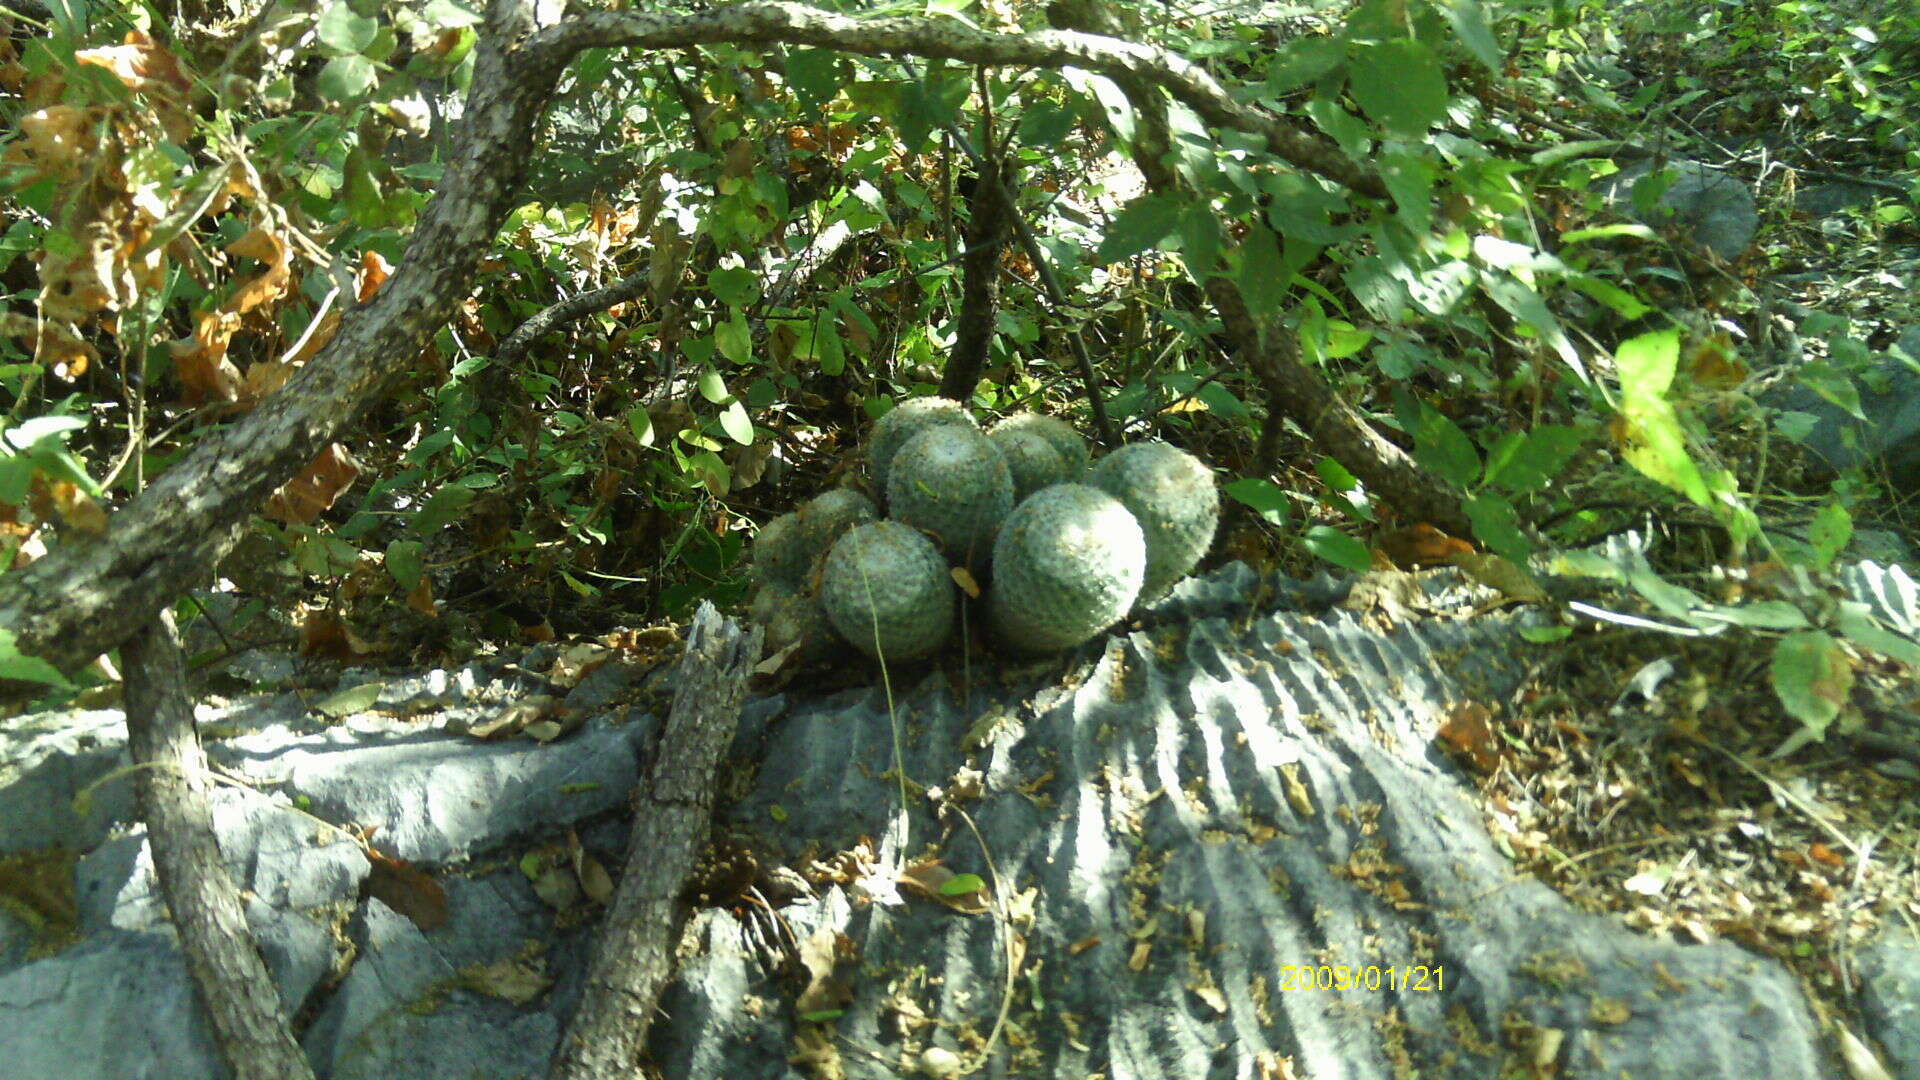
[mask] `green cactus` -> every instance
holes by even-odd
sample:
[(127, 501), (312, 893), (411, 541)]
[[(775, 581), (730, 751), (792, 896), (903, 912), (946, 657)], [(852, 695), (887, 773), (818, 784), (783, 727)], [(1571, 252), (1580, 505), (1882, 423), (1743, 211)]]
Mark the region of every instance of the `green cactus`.
[(998, 435), (1015, 432), (1021, 432), (1037, 436), (1046, 441), (1061, 456), (1067, 471), (1062, 478), (1063, 482), (1078, 482), (1090, 459), (1090, 450), (1087, 442), (1066, 420), (1057, 417), (1029, 412), (1020, 412), (1008, 415), (992, 427), (989, 434)]
[(829, 621), (842, 638), (869, 655), (894, 663), (928, 657), (947, 639), (954, 621), (955, 588), (946, 562), (929, 539), (902, 522), (882, 521), (855, 526), (843, 535), (827, 554), (822, 574), (821, 599)]
[(817, 552), (807, 541), (797, 513), (788, 513), (775, 518), (762, 527), (753, 539), (752, 554), (754, 579), (763, 585), (780, 585), (792, 589), (802, 588), (807, 577), (810, 565)]
[(1014, 498), (1017, 503), (1039, 489), (1070, 480), (1068, 463), (1052, 444), (1031, 429), (995, 427), (988, 437), (1005, 459), (1014, 482)]
[(964, 566), (983, 567), (991, 551), (994, 538), (1014, 503), (1014, 484), (1005, 459), (990, 440), (974, 428), (957, 425), (939, 425), (922, 430), (903, 445), (892, 460), (887, 496), (892, 518), (934, 535), (947, 553)]
[(994, 576), (988, 592), (988, 618), (998, 641), (1017, 652), (1042, 653), (1072, 647), (1090, 639), (1120, 618), (1134, 604), (1147, 564), (1146, 544), (1139, 525), (1121, 502), (1100, 489), (1080, 484), (1060, 484), (1040, 490), (1019, 505), (1007, 519), (994, 548)]
[(884, 495), (888, 490), (890, 464), (895, 455), (911, 437), (930, 427), (945, 425), (957, 425), (978, 428), (978, 421), (958, 402), (948, 398), (929, 397), (911, 399), (900, 404), (877, 421), (869, 437), (868, 450), (869, 466), (876, 490)]
[(801, 506), (797, 513), (802, 537), (815, 559), (823, 555), (852, 526), (878, 520), (878, 509), (866, 495), (852, 488), (835, 488), (818, 495)]
[(1167, 443), (1154, 441), (1123, 446), (1096, 463), (1088, 474), (1088, 483), (1107, 491), (1127, 507), (1139, 524), (1146, 541), (1147, 563), (1139, 600), (1158, 599), (1196, 566), (1211, 544), (1219, 515), (1219, 498), (1211, 471), (1197, 458)]

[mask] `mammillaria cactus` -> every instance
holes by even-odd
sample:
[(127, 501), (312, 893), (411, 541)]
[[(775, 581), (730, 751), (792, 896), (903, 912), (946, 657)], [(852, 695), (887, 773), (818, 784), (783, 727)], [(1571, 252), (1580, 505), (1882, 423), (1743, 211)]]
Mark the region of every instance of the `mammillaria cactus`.
[(1039, 653), (1072, 647), (1089, 639), (1120, 618), (1133, 605), (1147, 566), (1146, 544), (1139, 525), (1121, 502), (1097, 487), (1063, 483), (1039, 491), (1018, 506), (1003, 526), (994, 550), (994, 577), (988, 593), (989, 619), (998, 641), (1019, 652)]
[(1146, 541), (1147, 563), (1139, 599), (1157, 599), (1194, 568), (1210, 546), (1219, 516), (1219, 499), (1210, 470), (1194, 456), (1161, 441), (1124, 445), (1094, 465), (1086, 481), (1116, 497), (1130, 511), (1139, 524)]
[(946, 562), (930, 540), (907, 525), (889, 520), (854, 526), (829, 550), (822, 573), (821, 600), (831, 624), (845, 640), (869, 655), (891, 662), (917, 660), (931, 654), (947, 639), (954, 621), (955, 588)]
[(946, 398), (930, 397), (911, 399), (901, 403), (877, 421), (869, 439), (868, 454), (870, 470), (877, 491), (884, 494), (888, 491), (889, 470), (893, 458), (909, 439), (930, 427), (945, 425), (957, 425), (978, 429), (978, 422), (960, 403)]
[(1007, 416), (993, 426), (989, 433), (996, 436), (1016, 432), (1037, 436), (1045, 441), (1059, 453), (1068, 471), (1063, 481), (1078, 482), (1083, 471), (1089, 463), (1090, 449), (1085, 439), (1066, 421), (1057, 417), (1029, 412), (1018, 412)]
[(752, 548), (753, 576), (761, 585), (780, 585), (794, 590), (802, 586), (815, 553), (805, 539), (797, 513), (787, 513), (775, 518), (762, 526), (754, 538)]
[(1067, 462), (1053, 444), (1031, 429), (995, 427), (987, 437), (1000, 451), (1014, 480), (1015, 501), (1020, 502), (1036, 490), (1072, 479)]
[(908, 440), (891, 460), (887, 497), (891, 518), (933, 534), (956, 562), (972, 567), (984, 567), (1001, 524), (1014, 506), (1014, 484), (1006, 462), (992, 442), (976, 429), (957, 425), (929, 426)]
[(796, 512), (802, 540), (809, 547), (813, 560), (823, 556), (840, 537), (852, 526), (878, 520), (878, 509), (866, 495), (854, 489), (842, 487), (829, 490), (808, 501)]

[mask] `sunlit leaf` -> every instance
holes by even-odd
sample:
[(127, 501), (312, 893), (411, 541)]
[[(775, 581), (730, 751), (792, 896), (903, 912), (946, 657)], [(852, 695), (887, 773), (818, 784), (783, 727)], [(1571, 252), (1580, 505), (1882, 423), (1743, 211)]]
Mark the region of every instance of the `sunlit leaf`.
[(1301, 540), (1314, 556), (1356, 572), (1363, 573), (1372, 568), (1372, 554), (1364, 543), (1329, 526), (1315, 526), (1307, 531)]
[(1362, 48), (1351, 63), (1350, 91), (1360, 107), (1389, 133), (1410, 136), (1423, 135), (1429, 127), (1445, 118), (1448, 99), (1446, 81), (1440, 63), (1432, 50), (1420, 42), (1402, 39), (1377, 43)]

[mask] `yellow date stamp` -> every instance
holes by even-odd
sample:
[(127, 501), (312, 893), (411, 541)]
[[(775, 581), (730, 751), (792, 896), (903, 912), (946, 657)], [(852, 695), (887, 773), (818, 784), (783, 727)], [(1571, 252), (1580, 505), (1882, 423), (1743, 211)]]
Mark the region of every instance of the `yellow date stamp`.
[(1279, 990), (1311, 990), (1415, 992), (1442, 992), (1444, 988), (1444, 965), (1379, 966), (1317, 965), (1287, 965), (1280, 968)]

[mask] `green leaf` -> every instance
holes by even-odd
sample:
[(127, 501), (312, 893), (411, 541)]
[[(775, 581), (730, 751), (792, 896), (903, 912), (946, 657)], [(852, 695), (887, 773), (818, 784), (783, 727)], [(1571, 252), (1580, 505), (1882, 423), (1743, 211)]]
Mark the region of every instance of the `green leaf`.
[(317, 36), (323, 45), (337, 54), (358, 54), (365, 50), (374, 40), (379, 28), (377, 20), (357, 14), (346, 0), (340, 0), (324, 10), (317, 23)]
[(484, 19), (479, 12), (458, 0), (430, 0), (421, 11), (421, 16), (428, 25), (436, 29), (456, 29), (479, 25)]
[(1479, 0), (1442, 0), (1439, 6), (1460, 42), (1492, 73), (1499, 74), (1502, 66), (1502, 54), (1493, 34), (1486, 12)]
[(1236, 480), (1224, 487), (1224, 492), (1230, 497), (1248, 506), (1263, 519), (1275, 525), (1285, 525), (1289, 515), (1289, 500), (1285, 491), (1272, 481), (1262, 478), (1247, 477)]
[(1475, 536), (1484, 546), (1519, 566), (1525, 566), (1532, 552), (1532, 545), (1520, 530), (1518, 514), (1510, 503), (1499, 495), (1481, 494), (1466, 500), (1462, 508), (1473, 524)]
[(1623, 394), (1630, 396), (1663, 397), (1670, 387), (1676, 370), (1678, 354), (1678, 330), (1668, 329), (1644, 334), (1623, 342), (1616, 351), (1615, 358)]
[(21, 653), (17, 647), (17, 634), (12, 629), (0, 628), (0, 679), (14, 679), (44, 684), (62, 688), (69, 688), (73, 685), (58, 669), (45, 660)]
[(1527, 433), (1512, 433), (1501, 440), (1489, 454), (1485, 482), (1506, 491), (1525, 492), (1544, 488), (1582, 444), (1585, 436), (1579, 429), (1560, 425), (1542, 425)]
[(1709, 506), (1711, 495), (1688, 451), (1686, 436), (1675, 407), (1664, 396), (1672, 383), (1678, 352), (1678, 331), (1664, 329), (1624, 341), (1615, 352), (1616, 367), (1621, 385), (1622, 454), (1630, 464), (1647, 476), (1682, 493), (1698, 505)]
[(457, 485), (450, 485), (441, 488), (423, 504), (410, 523), (413, 530), (421, 534), (429, 534), (459, 517), (461, 512), (472, 503), (476, 495), (474, 489)]
[(723, 460), (715, 453), (703, 450), (689, 457), (688, 464), (700, 483), (716, 498), (724, 497), (729, 492), (731, 477), (730, 470)]
[(351, 714), (365, 711), (377, 702), (386, 684), (381, 682), (371, 682), (338, 692), (314, 704), (313, 709), (331, 718), (337, 719)]
[(751, 362), (753, 355), (750, 326), (737, 311), (735, 317), (725, 322), (717, 323), (714, 328), (713, 339), (719, 350), (725, 357), (737, 364), (745, 364)]
[(1523, 639), (1533, 644), (1548, 644), (1563, 640), (1572, 634), (1572, 627), (1558, 625), (1549, 626), (1523, 626), (1518, 629)]
[(629, 428), (641, 446), (650, 448), (655, 442), (655, 435), (650, 414), (643, 405), (635, 405), (627, 412), (626, 417)]
[(376, 71), (372, 61), (363, 56), (351, 55), (335, 57), (324, 66), (316, 80), (316, 89), (322, 98), (335, 102), (349, 102), (360, 97), (373, 87), (376, 81)]
[(986, 888), (984, 880), (977, 875), (969, 873), (955, 874), (938, 888), (939, 895), (951, 897), (965, 896), (980, 892)]
[(757, 301), (761, 294), (758, 278), (752, 271), (742, 267), (726, 267), (713, 270), (708, 276), (708, 286), (719, 300), (735, 308), (745, 308)]
[(363, 149), (356, 147), (347, 153), (343, 169), (345, 204), (355, 223), (368, 229), (378, 229), (388, 224), (387, 206), (372, 170), (372, 162)]
[(1808, 538), (1815, 550), (1821, 567), (1827, 567), (1850, 541), (1853, 533), (1853, 520), (1847, 510), (1837, 502), (1830, 502), (1821, 508), (1812, 521)]
[(1847, 657), (1836, 641), (1824, 632), (1810, 630), (1788, 635), (1776, 645), (1771, 662), (1770, 679), (1776, 694), (1788, 713), (1801, 722), (1817, 739), (1848, 701), (1853, 682), (1853, 672)]
[(1371, 118), (1389, 133), (1412, 137), (1423, 136), (1429, 127), (1445, 119), (1448, 101), (1446, 81), (1440, 63), (1431, 49), (1419, 42), (1405, 39), (1380, 42), (1361, 48), (1351, 64), (1350, 90), (1354, 99)]
[(736, 400), (723, 409), (719, 418), (722, 428), (733, 440), (742, 445), (751, 445), (754, 437), (753, 425), (744, 406)]
[(1689, 617), (1692, 621), (1723, 622), (1752, 629), (1775, 630), (1798, 630), (1807, 628), (1809, 624), (1805, 614), (1794, 604), (1781, 600), (1769, 600), (1735, 605), (1710, 605), (1692, 612)]
[(840, 57), (836, 51), (825, 49), (803, 48), (789, 51), (786, 56), (785, 79), (802, 104), (809, 108), (819, 108), (837, 97), (840, 85)]
[(1075, 118), (1073, 113), (1048, 101), (1042, 100), (1029, 106), (1021, 118), (1017, 129), (1020, 142), (1026, 145), (1042, 148), (1052, 148), (1061, 142), (1072, 129)]
[(1297, 39), (1278, 49), (1267, 71), (1267, 89), (1270, 94), (1279, 96), (1334, 71), (1346, 60), (1346, 43), (1339, 38), (1314, 36)]
[(1303, 537), (1303, 542), (1311, 553), (1322, 559), (1358, 573), (1363, 573), (1372, 569), (1372, 556), (1366, 546), (1359, 541), (1328, 526), (1314, 526)]
[(1420, 156), (1402, 152), (1390, 152), (1380, 156), (1378, 166), (1380, 175), (1399, 210), (1400, 217), (1415, 234), (1425, 234), (1430, 230), (1432, 221), (1432, 194), (1435, 173), (1432, 163)]
[(85, 428), (87, 424), (85, 418), (63, 415), (50, 415), (27, 419), (5, 431), (6, 442), (18, 450), (25, 451), (32, 450), (43, 440), (60, 438), (73, 431)]
[(1181, 216), (1179, 228), (1180, 247), (1190, 273), (1199, 281), (1211, 276), (1219, 256), (1222, 238), (1219, 219), (1210, 206), (1203, 203), (1189, 206)]
[(418, 540), (395, 540), (388, 545), (385, 556), (385, 565), (396, 582), (405, 589), (411, 590), (419, 584), (424, 573), (423, 558), (424, 545)]
[(1255, 222), (1239, 249), (1240, 262), (1237, 281), (1251, 313), (1257, 318), (1266, 318), (1278, 314), (1287, 289), (1286, 275), (1281, 272), (1282, 263), (1278, 237), (1264, 225)]
[(1232, 419), (1242, 419), (1251, 415), (1244, 402), (1228, 388), (1217, 382), (1211, 382), (1201, 386), (1194, 392), (1196, 398), (1207, 406), (1210, 411), (1221, 417)]
[(1834, 617), (1834, 627), (1855, 644), (1920, 669), (1920, 644), (1890, 631), (1879, 624), (1868, 605), (1857, 601), (1841, 601)]
[(1095, 263), (1107, 264), (1118, 262), (1155, 247), (1181, 224), (1183, 207), (1178, 200), (1166, 196), (1148, 195), (1134, 201), (1122, 209), (1111, 222), (1095, 256)]
[(1424, 408), (1419, 425), (1414, 433), (1416, 461), (1458, 487), (1468, 487), (1479, 477), (1481, 465), (1479, 455), (1472, 442), (1456, 425), (1437, 411)]
[(697, 387), (702, 396), (710, 402), (717, 404), (725, 402), (732, 396), (719, 372), (712, 368), (706, 368), (697, 379)]
[(1568, 276), (1569, 283), (1610, 308), (1623, 319), (1632, 320), (1640, 318), (1652, 310), (1649, 306), (1630, 293), (1612, 283), (1588, 274), (1576, 274)]

